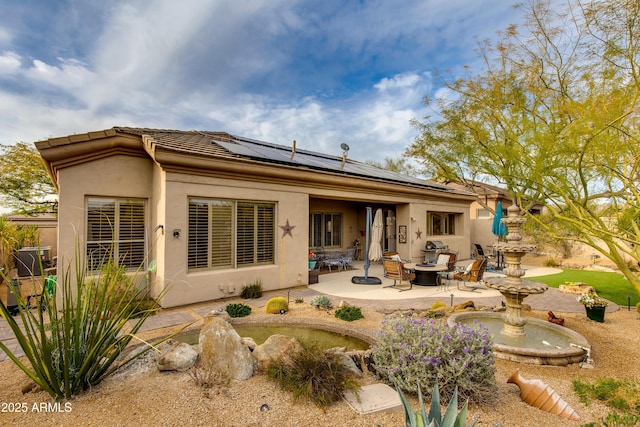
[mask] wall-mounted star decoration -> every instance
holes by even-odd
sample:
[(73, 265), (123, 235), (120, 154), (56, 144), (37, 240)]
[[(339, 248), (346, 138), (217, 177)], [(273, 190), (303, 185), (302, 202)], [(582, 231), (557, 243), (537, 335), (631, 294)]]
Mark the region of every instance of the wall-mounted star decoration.
[(293, 225), (290, 225), (288, 220), (287, 218), (286, 223), (284, 226), (278, 226), (283, 230), (283, 234), (282, 237), (284, 237), (288, 234), (289, 236), (293, 237), (291, 231), (291, 230), (297, 226)]
[(416, 235), (416, 239), (421, 239), (421, 236), (422, 232), (419, 228), (415, 233)]

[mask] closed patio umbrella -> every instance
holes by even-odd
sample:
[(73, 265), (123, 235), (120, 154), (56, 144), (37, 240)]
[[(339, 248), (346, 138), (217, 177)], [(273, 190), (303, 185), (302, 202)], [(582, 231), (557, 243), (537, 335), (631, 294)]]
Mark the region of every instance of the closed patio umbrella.
[(371, 244), (370, 245), (368, 255), (369, 260), (374, 261), (379, 261), (382, 257), (382, 253), (381, 242), (383, 234), (383, 226), (384, 228), (382, 213), (382, 209), (378, 209), (376, 212), (373, 223), (372, 228)]
[(502, 222), (503, 214), (502, 204), (499, 200), (496, 206), (496, 211), (493, 220), (492, 229), (492, 233), (497, 236), (498, 236), (499, 240), (507, 234), (507, 230), (506, 225)]
[[(368, 275), (369, 263), (369, 259), (368, 254), (366, 255), (364, 268), (365, 272), (365, 276), (352, 276), (352, 283), (356, 284), (375, 285), (382, 283), (380, 279), (376, 277), (371, 277)], [(366, 211), (366, 240), (365, 247), (368, 247), (369, 245), (371, 230), (371, 219), (372, 215), (371, 208), (367, 206)]]

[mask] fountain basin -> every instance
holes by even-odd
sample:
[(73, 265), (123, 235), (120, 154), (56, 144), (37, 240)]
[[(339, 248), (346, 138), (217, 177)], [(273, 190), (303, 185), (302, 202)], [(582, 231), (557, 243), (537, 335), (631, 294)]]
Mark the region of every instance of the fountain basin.
[(540, 365), (564, 366), (575, 363), (579, 363), (585, 360), (586, 348), (590, 348), (588, 341), (580, 334), (565, 327), (560, 326), (539, 319), (527, 317), (527, 322), (525, 327), (526, 335), (517, 337), (507, 336), (501, 333), (504, 323), (501, 313), (489, 312), (464, 312), (451, 315), (448, 320), (449, 325), (463, 324), (469, 327), (480, 324), (484, 325), (492, 334), (494, 343), (493, 348), (496, 358), (522, 363)]

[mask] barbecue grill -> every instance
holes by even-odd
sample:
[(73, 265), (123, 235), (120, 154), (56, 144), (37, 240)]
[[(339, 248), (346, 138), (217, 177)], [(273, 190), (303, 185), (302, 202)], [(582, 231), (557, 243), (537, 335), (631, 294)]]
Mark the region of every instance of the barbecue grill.
[(425, 249), (421, 249), (425, 254), (424, 263), (428, 264), (432, 264), (436, 262), (438, 254), (443, 251), (448, 250), (448, 246), (441, 241), (436, 240), (426, 241)]

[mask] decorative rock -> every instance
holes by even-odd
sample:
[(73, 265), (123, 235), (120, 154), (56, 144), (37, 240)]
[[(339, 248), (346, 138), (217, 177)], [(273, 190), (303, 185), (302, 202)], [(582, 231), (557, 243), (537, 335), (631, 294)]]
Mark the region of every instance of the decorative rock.
[(352, 373), (358, 377), (362, 377), (363, 373), (350, 356), (345, 352), (345, 347), (341, 348), (335, 348), (329, 349), (324, 353), (330, 354), (334, 354), (338, 356), (344, 365), (347, 370)]
[(303, 350), (302, 345), (294, 338), (279, 334), (273, 334), (262, 344), (257, 346), (253, 351), (253, 356), (256, 362), (256, 367), (259, 371), (265, 369), (273, 362), (284, 356), (293, 354)]
[(160, 356), (157, 361), (157, 366), (160, 371), (184, 371), (193, 367), (198, 357), (198, 353), (187, 343), (179, 343), (171, 348)]
[(592, 293), (596, 290), (591, 286), (584, 284), (568, 285), (561, 284), (559, 287), (560, 292), (567, 293), (575, 294)]
[(471, 300), (470, 300), (463, 303), (453, 306), (453, 310), (456, 311), (465, 310), (470, 308), (475, 309), (475, 305), (473, 301)]
[(366, 350), (352, 350), (347, 353), (356, 364), (362, 372), (375, 372), (374, 362), (372, 356), (372, 352), (371, 348)]
[(257, 343), (255, 341), (252, 337), (242, 337), (242, 342), (248, 347), (250, 351), (252, 351), (257, 347)]
[(208, 314), (207, 312), (206, 318), (213, 317), (219, 317), (224, 319), (228, 321), (231, 317), (230, 316), (226, 311), (225, 309), (219, 308), (221, 309), (217, 309), (211, 310)]
[(338, 308), (347, 307), (351, 305), (347, 302), (343, 300), (342, 299), (338, 305)]
[(213, 370), (227, 373), (231, 379), (242, 380), (249, 379), (253, 374), (253, 359), (250, 351), (233, 327), (221, 317), (215, 316), (208, 319), (200, 332), (199, 343), (202, 349), (201, 354), (203, 365), (209, 367)]

